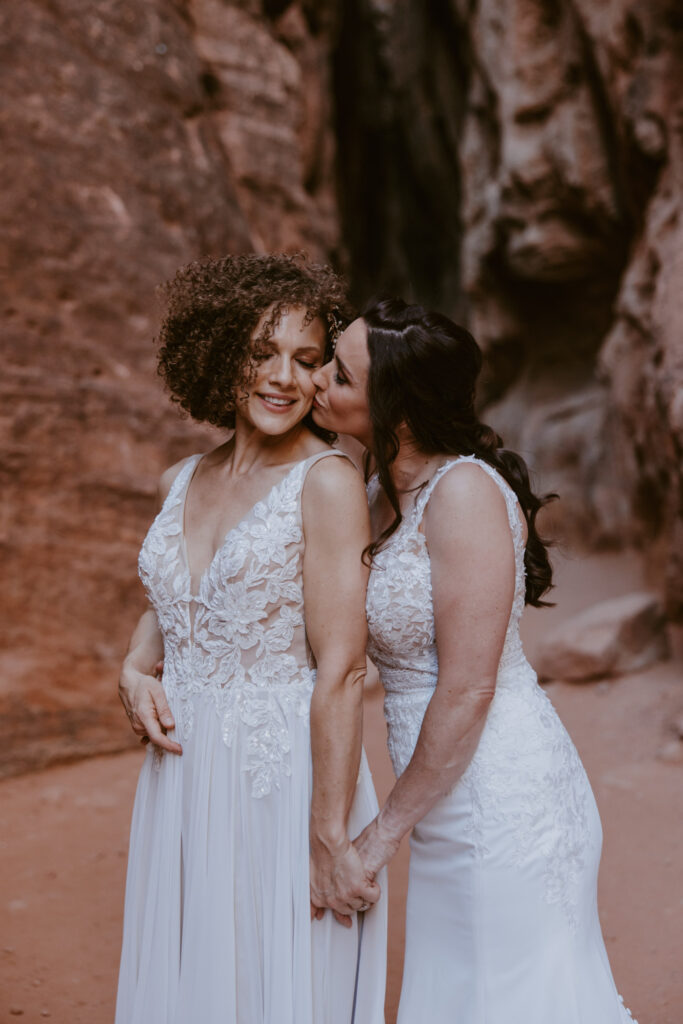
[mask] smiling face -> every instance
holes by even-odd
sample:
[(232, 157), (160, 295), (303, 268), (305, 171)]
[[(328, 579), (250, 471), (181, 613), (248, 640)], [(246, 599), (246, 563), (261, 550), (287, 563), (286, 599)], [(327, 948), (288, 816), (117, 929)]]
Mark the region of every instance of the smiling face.
[(259, 359), (253, 379), (240, 392), (236, 406), (236, 416), (267, 435), (281, 435), (295, 427), (310, 411), (315, 392), (311, 374), (322, 365), (325, 346), (325, 330), (319, 318), (305, 325), (306, 309), (295, 308), (282, 314), (266, 341), (260, 343), (259, 336), (270, 313), (270, 309), (262, 316), (252, 336), (259, 353)]
[(371, 444), (372, 432), (367, 395), (367, 386), (370, 361), (367, 344), (367, 328), (362, 318), (358, 318), (350, 324), (338, 339), (333, 359), (313, 374), (313, 382), (318, 389), (313, 406), (313, 418), (316, 424), (326, 429), (353, 437), (369, 448)]

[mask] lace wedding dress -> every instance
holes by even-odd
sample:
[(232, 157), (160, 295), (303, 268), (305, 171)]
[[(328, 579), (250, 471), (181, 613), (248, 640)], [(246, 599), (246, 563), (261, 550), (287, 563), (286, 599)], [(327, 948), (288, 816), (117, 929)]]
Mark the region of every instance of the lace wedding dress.
[[(192, 456), (180, 471), (142, 546), (139, 572), (157, 614), (164, 641), (163, 683), (183, 748), (182, 757), (149, 750), (140, 775), (132, 822), (116, 1024), (382, 1024), (386, 959), (386, 897), (347, 930), (326, 913), (322, 921), (309, 921), (309, 820), (311, 785), (309, 706), (315, 678), (303, 620), (301, 494), (307, 471), (319, 458), (341, 455), (329, 450), (299, 463), (228, 533), (193, 596), (183, 533), (184, 498), (200, 456)], [(364, 753), (349, 828), (354, 836), (375, 816), (378, 807)]]
[(441, 476), (461, 463), (475, 463), (495, 481), (505, 498), (514, 546), (516, 570), (514, 601), (498, 671), (496, 691), (475, 756), (455, 788), (431, 809), (412, 831), (404, 973), (397, 1024), (634, 1024), (615, 989), (599, 924), (596, 892), (602, 833), (595, 800), (578, 754), (524, 655), (517, 626), (524, 606), (524, 543), (516, 496), (496, 471), (473, 456), (446, 461), (419, 494), (412, 510), (376, 557), (370, 577), (367, 604), (371, 654), (384, 686), (390, 753), (397, 776), (409, 764), (438, 675), (428, 550), (419, 525), (427, 503)]

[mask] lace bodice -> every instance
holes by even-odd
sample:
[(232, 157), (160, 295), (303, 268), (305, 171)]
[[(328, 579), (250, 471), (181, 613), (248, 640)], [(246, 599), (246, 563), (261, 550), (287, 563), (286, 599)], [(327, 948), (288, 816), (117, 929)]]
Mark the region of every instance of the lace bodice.
[[(499, 681), (504, 684), (510, 669), (527, 666), (519, 634), (519, 622), (524, 608), (525, 592), (524, 541), (516, 495), (493, 468), (474, 457), (462, 457), (445, 462), (418, 495), (412, 508), (375, 559), (369, 581), (367, 611), (370, 636), (369, 654), (379, 669), (387, 696), (429, 697), (436, 682), (438, 666), (434, 629), (430, 563), (424, 535), (419, 528), (427, 504), (440, 478), (457, 464), (476, 463), (498, 484), (505, 500), (514, 545), (515, 563), (515, 586), (513, 603), (499, 668)], [(371, 501), (377, 484), (374, 477), (369, 488)]]
[[(433, 695), (438, 675), (429, 554), (424, 536), (419, 528), (426, 505), (443, 474), (464, 463), (475, 463), (495, 481), (505, 500), (515, 555), (515, 586), (512, 606), (496, 681), (496, 690), (476, 753), (459, 783), (469, 793), (470, 815), (467, 828), (481, 857), (487, 855), (486, 829), (498, 820), (513, 828), (516, 856), (522, 860), (527, 850), (540, 847), (546, 856), (546, 895), (549, 901), (561, 903), (572, 920), (577, 897), (574, 882), (580, 875), (587, 824), (588, 802), (592, 797), (585, 773), (573, 745), (525, 657), (519, 633), (519, 624), (525, 601), (524, 537), (516, 494), (490, 465), (472, 456), (445, 461), (417, 497), (413, 507), (373, 561), (368, 588), (367, 613), (370, 638), (369, 654), (377, 666), (384, 689), (389, 749), (396, 775), (403, 773), (414, 752), (425, 711)], [(370, 482), (370, 501), (377, 484)]]
[(289, 749), (288, 714), (307, 716), (314, 679), (314, 666), (304, 627), (302, 569), (303, 545), (301, 494), (308, 469), (321, 458), (343, 454), (330, 449), (299, 463), (228, 533), (201, 578), (197, 594), (193, 594), (183, 532), (185, 498), (200, 455), (190, 456), (177, 475), (161, 510), (149, 530), (139, 556), (139, 573), (155, 611), (164, 640), (163, 684), (175, 715), (180, 741), (192, 734), (196, 700), (213, 702), (225, 745), (231, 745), (238, 726), (249, 730), (248, 757), (244, 769), (251, 774), (253, 796), (266, 796), (282, 774), (289, 774)]

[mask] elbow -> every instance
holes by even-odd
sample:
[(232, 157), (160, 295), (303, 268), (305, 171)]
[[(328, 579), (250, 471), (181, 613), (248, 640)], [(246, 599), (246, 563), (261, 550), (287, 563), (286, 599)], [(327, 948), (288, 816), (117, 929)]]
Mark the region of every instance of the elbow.
[(333, 695), (352, 694), (362, 699), (367, 671), (365, 658), (362, 663), (346, 663), (332, 659), (324, 659), (317, 665), (314, 695), (320, 696), (324, 694)]
[(476, 702), (484, 711), (488, 711), (489, 707), (493, 700), (496, 692), (496, 679), (492, 678), (483, 681), (475, 690), (473, 695)]
[(472, 711), (473, 717), (478, 719), (487, 715), (496, 691), (496, 683), (495, 679), (486, 679), (478, 683), (478, 685), (472, 688), (469, 693), (469, 701)]
[(443, 692), (448, 706), (459, 718), (463, 713), (475, 721), (487, 715), (496, 692), (496, 681), (494, 677), (485, 677), (474, 682), (470, 680), (466, 683), (457, 683), (452, 686), (445, 686)]

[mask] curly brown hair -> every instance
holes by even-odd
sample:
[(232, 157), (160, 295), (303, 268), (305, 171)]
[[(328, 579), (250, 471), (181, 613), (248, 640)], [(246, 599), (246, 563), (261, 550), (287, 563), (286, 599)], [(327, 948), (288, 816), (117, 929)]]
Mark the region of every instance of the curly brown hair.
[[(305, 324), (319, 317), (326, 329), (326, 361), (331, 357), (333, 340), (351, 318), (345, 283), (329, 266), (308, 262), (303, 254), (231, 255), (220, 258), (206, 257), (179, 269), (173, 279), (159, 288), (167, 303), (167, 312), (159, 333), (158, 370), (171, 394), (171, 398), (194, 419), (227, 428), (234, 427), (237, 392), (253, 378), (263, 347), (283, 314), (296, 307), (306, 309)], [(313, 432), (327, 440), (334, 437), (314, 424), (309, 414), (304, 421)], [(256, 340), (252, 337), (259, 321), (267, 310), (271, 310)]]

